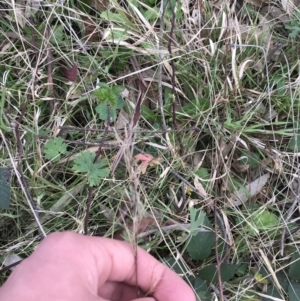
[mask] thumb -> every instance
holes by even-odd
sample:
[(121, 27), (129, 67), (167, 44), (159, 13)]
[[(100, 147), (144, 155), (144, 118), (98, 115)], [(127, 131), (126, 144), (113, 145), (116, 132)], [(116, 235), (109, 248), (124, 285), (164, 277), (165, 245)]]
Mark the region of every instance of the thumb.
[(157, 300), (151, 297), (143, 297), (145, 298), (134, 299), (130, 301), (155, 301)]

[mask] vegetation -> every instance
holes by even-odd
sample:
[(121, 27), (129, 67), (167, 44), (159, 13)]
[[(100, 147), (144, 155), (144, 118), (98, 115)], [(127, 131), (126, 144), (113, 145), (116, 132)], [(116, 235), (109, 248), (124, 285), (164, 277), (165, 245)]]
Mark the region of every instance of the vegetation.
[(5, 0), (0, 3), (0, 223), (0, 279), (3, 283), (10, 272), (10, 264), (28, 256), (39, 243), (40, 239), (51, 232), (69, 230), (90, 235), (120, 238), (139, 245), (180, 274), (194, 289), (199, 300), (298, 300), (300, 294), (299, 215), (299, 103), (300, 11), (295, 6), (265, 1), (200, 1), (152, 0), (102, 1), (86, 0), (30, 1), (26, 2)]

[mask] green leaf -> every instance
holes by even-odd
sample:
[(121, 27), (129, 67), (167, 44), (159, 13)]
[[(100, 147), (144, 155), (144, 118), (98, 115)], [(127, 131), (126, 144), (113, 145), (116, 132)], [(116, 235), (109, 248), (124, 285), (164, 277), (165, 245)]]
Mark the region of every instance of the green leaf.
[(291, 38), (296, 38), (299, 33), (300, 35), (300, 32), (299, 19), (295, 18), (295, 16), (294, 14), (292, 21), (289, 23), (285, 25), (285, 28), (292, 31), (289, 35)]
[(107, 121), (108, 119), (108, 113), (111, 121), (115, 121), (117, 117), (117, 112), (115, 107), (110, 107), (108, 110), (108, 106), (107, 103), (102, 103), (98, 105), (95, 110), (99, 114), (99, 118), (102, 120)]
[(148, 122), (152, 122), (153, 123), (157, 121), (157, 117), (158, 117), (153, 110), (149, 109), (150, 108), (144, 105), (141, 106), (141, 111), (142, 117), (146, 119)]
[(200, 179), (207, 180), (210, 178), (210, 174), (206, 168), (200, 168), (198, 169), (194, 172)]
[(291, 151), (295, 152), (299, 152), (300, 148), (300, 135), (298, 134), (294, 135), (294, 136), (290, 138), (287, 148)]
[(108, 21), (113, 22), (120, 25), (131, 25), (131, 23), (124, 13), (120, 12), (117, 12), (115, 13), (110, 10), (106, 10), (108, 11), (103, 11), (100, 15), (101, 18)]
[(205, 98), (198, 98), (189, 102), (182, 107), (179, 111), (180, 113), (194, 117), (198, 115), (202, 112), (208, 109), (210, 105), (210, 100)]
[(0, 167), (0, 208), (4, 209), (8, 209), (10, 204), (11, 192), (11, 188), (9, 182), (10, 176), (10, 172), (8, 168)]
[(289, 301), (300, 301), (300, 283), (292, 283), (294, 284), (290, 284), (290, 286), (288, 288)]
[(188, 279), (195, 292), (201, 301), (210, 301), (211, 299), (211, 294), (209, 289), (206, 283), (200, 276), (195, 277), (190, 276)]
[[(99, 82), (98, 85), (100, 88), (110, 88), (110, 85), (106, 84), (108, 83), (103, 82)], [(107, 58), (110, 56), (110, 51), (109, 54), (108, 53)]]
[(240, 264), (237, 270), (236, 271), (236, 275), (239, 277), (241, 277), (245, 275), (248, 269), (248, 264)]
[[(272, 288), (271, 286), (270, 296), (274, 296), (271, 294), (274, 294), (279, 293), (276, 288), (276, 284), (273, 278), (270, 274), (270, 272), (266, 269), (267, 268), (263, 266), (259, 269), (258, 274), (261, 275), (262, 280), (263, 278), (269, 284), (273, 284), (274, 287)], [(275, 273), (276, 277), (276, 278), (280, 284), (283, 290), (286, 291), (288, 290), (288, 286), (291, 281), (291, 278), (290, 280), (288, 276), (287, 278), (286, 272), (280, 271), (279, 271)]]
[[(197, 234), (196, 235), (192, 235), (188, 243), (187, 248), (188, 253), (191, 258), (197, 260), (203, 260), (210, 256), (211, 252), (212, 249), (215, 243), (215, 233), (213, 232), (197, 232)], [(207, 217), (205, 216), (204, 220), (203, 225), (209, 228), (213, 228)]]
[(103, 159), (99, 161), (94, 163), (95, 158), (95, 154), (89, 151), (82, 153), (74, 160), (74, 164), (72, 168), (72, 170), (79, 173), (83, 173), (87, 175), (88, 182), (90, 186), (96, 186), (100, 184), (102, 179), (108, 176), (110, 172), (111, 171), (107, 168), (104, 167), (107, 166), (107, 162)]
[(100, 104), (104, 103), (107, 104), (107, 103), (110, 104), (111, 107), (116, 107), (117, 99), (116, 100), (116, 95), (110, 87), (101, 87), (93, 92), (93, 95), (96, 97)]
[(100, 17), (105, 20), (117, 23), (122, 23), (123, 21), (122, 15), (118, 13), (114, 13), (111, 11), (105, 11), (100, 14)]
[[(207, 281), (208, 283), (217, 282), (218, 280), (217, 272), (216, 268), (216, 264), (212, 264), (212, 265), (207, 266), (200, 270), (199, 272), (199, 276), (203, 279)], [(229, 281), (235, 274), (235, 273), (239, 267), (239, 265), (237, 264), (222, 264), (220, 268), (221, 276), (222, 281), (225, 282)]]
[(116, 109), (122, 109), (124, 107), (125, 103), (123, 99), (119, 94), (117, 97), (116, 95), (116, 101), (117, 99), (116, 105)]
[(209, 180), (210, 178), (210, 174), (206, 168), (201, 168), (197, 169), (194, 173), (199, 177), (200, 184), (201, 183), (204, 188), (204, 189), (208, 189), (209, 183), (210, 183), (209, 181), (205, 181), (205, 180)]
[(119, 42), (128, 40), (131, 37), (122, 29), (112, 29), (106, 37), (106, 40), (111, 40), (115, 42), (115, 43), (119, 43)]
[(276, 298), (282, 299), (282, 296), (281, 295), (275, 286), (270, 286), (272, 287), (268, 288), (267, 292), (264, 294), (270, 296), (271, 298), (266, 297), (265, 296), (264, 301), (273, 301), (275, 297)]
[(115, 95), (119, 95), (120, 93), (124, 91), (125, 87), (124, 89), (124, 86), (112, 86), (112, 88), (111, 88), (113, 92)]
[(158, 7), (152, 7), (154, 8), (147, 9), (144, 14), (145, 19), (147, 19), (149, 21), (157, 19), (159, 16), (159, 12), (160, 8)]
[(196, 210), (192, 205), (190, 208), (190, 216), (191, 222), (190, 231), (190, 235), (195, 235), (199, 232), (196, 229), (200, 227), (204, 224), (204, 222), (206, 215), (203, 211)]
[(291, 266), (290, 264), (288, 275), (295, 280), (300, 280), (300, 254), (297, 252), (296, 252), (292, 255), (291, 262)]
[(62, 154), (68, 153), (67, 152), (67, 145), (61, 137), (55, 137), (57, 138), (49, 139), (45, 144), (45, 148), (44, 150), (46, 159), (56, 161), (60, 160)]
[[(183, 10), (181, 8), (182, 4), (179, 1), (175, 0), (170, 0), (171, 5), (168, 5), (168, 9), (166, 9), (165, 14), (165, 18), (169, 19), (168, 20), (172, 19), (173, 14), (173, 10), (175, 6), (177, 8), (175, 12), (176, 19), (176, 23), (177, 21), (179, 25), (180, 24), (183, 17)], [(173, 9), (169, 9), (172, 7), (173, 7)]]
[(171, 269), (178, 274), (182, 274), (184, 275), (188, 274), (188, 268), (183, 263), (178, 260), (177, 260), (173, 257), (168, 257), (163, 259), (163, 263), (169, 267)]
[[(249, 217), (247, 221), (248, 221), (245, 227), (245, 232), (251, 235), (256, 235), (261, 231), (270, 231), (269, 234), (273, 233), (274, 234), (279, 224), (278, 217), (274, 214), (268, 211), (254, 210), (256, 211), (252, 211), (252, 213)], [(236, 219), (240, 222), (242, 222), (242, 219), (238, 218)]]
[(53, 44), (61, 44), (61, 42), (62, 42), (65, 35), (64, 30), (62, 25), (58, 25), (54, 28), (52, 36), (50, 38), (50, 42)]
[(96, 112), (99, 113), (99, 116), (101, 120), (107, 120), (108, 116), (108, 111), (107, 104), (111, 105), (110, 106), (110, 110), (109, 114), (111, 119), (114, 121), (116, 118), (116, 109), (120, 109), (124, 107), (125, 104), (122, 97), (121, 98), (120, 94), (124, 89), (125, 88), (120, 86), (110, 87), (106, 85), (108, 84), (101, 84), (99, 90), (98, 88), (95, 92), (94, 90), (94, 96), (96, 97), (100, 104), (96, 107)]
[(256, 213), (255, 213), (253, 218), (253, 222), (255, 226), (258, 230), (272, 230), (278, 226), (278, 219), (276, 215), (268, 211), (261, 211)]

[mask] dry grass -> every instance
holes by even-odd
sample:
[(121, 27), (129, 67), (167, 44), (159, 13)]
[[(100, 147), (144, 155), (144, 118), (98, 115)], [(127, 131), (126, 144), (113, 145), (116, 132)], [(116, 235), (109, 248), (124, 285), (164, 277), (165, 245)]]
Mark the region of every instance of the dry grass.
[[(202, 268), (210, 264), (229, 263), (240, 267), (222, 289), (210, 284), (209, 290), (223, 300), (245, 300), (245, 294), (252, 294), (249, 300), (259, 300), (275, 288), (280, 289), (277, 298), (292, 298), (286, 288), (280, 290), (283, 280), (278, 278), (278, 270), (286, 275), (286, 281), (292, 281), (288, 273), (292, 255), (298, 250), (298, 222), (299, 168), (298, 157), (299, 81), (299, 42), (288, 35), (292, 32), (283, 25), (297, 19), (297, 10), (277, 16), (273, 4), (260, 10), (251, 4), (229, 6), (228, 1), (199, 1), (200, 9), (193, 3), (189, 9), (175, 0), (160, 4), (136, 1), (120, 4), (116, 0), (98, 7), (92, 0), (87, 8), (82, 2), (50, 2), (37, 7), (34, 1), (25, 6), (7, 0), (0, 3), (0, 51), (2, 80), (1, 84), (0, 149), (0, 165), (11, 169), (11, 204), (9, 210), (0, 210), (0, 263), (4, 268), (10, 255), (28, 256), (43, 236), (55, 231), (71, 230), (82, 233), (112, 237), (123, 236), (133, 244), (139, 244), (161, 260), (171, 262), (174, 257), (178, 264), (172, 267), (186, 276), (197, 275)], [(218, 241), (207, 259), (199, 261), (191, 259), (186, 249), (191, 238), (191, 207), (204, 212), (213, 226)], [(74, 161), (87, 151), (108, 162), (111, 173), (94, 186), (89, 185), (87, 175), (74, 171)], [(97, 95), (100, 83), (123, 88), (124, 108), (116, 110), (116, 120), (101, 120), (97, 107), (101, 99)], [(67, 150), (54, 158), (45, 155), (46, 142), (61, 136)], [(146, 169), (135, 158), (136, 154), (154, 156)], [(111, 109), (109, 116), (113, 117), (114, 106), (109, 102)], [(2, 282), (7, 278), (7, 272), (0, 275)], [(188, 278), (199, 294), (193, 278)], [(268, 278), (267, 284), (258, 277)], [(265, 213), (263, 222), (258, 218)]]

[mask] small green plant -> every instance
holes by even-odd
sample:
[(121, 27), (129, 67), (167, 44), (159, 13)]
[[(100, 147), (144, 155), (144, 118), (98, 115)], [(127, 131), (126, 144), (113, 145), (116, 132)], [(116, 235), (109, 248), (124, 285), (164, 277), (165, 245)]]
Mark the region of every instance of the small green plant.
[(95, 154), (89, 151), (81, 153), (74, 161), (74, 164), (72, 168), (73, 171), (77, 173), (82, 173), (86, 175), (87, 176), (88, 184), (91, 186), (96, 186), (100, 184), (101, 180), (109, 175), (110, 171), (107, 167), (108, 164), (106, 160), (102, 159), (99, 161), (95, 161)]
[(55, 138), (49, 139), (45, 144), (45, 148), (44, 150), (46, 159), (51, 160), (55, 162), (60, 160), (61, 156), (67, 153), (67, 145), (61, 137), (57, 137)]
[[(191, 222), (190, 235), (190, 239), (187, 246), (187, 250), (191, 258), (197, 260), (203, 260), (209, 257), (212, 251), (212, 249), (215, 243), (215, 233), (211, 230), (208, 229), (212, 229), (212, 225), (208, 219), (205, 213), (201, 211), (197, 211), (195, 208), (191, 207), (190, 210)], [(206, 231), (198, 231), (197, 228), (201, 227), (204, 226)]]
[(274, 214), (266, 210), (262, 211), (261, 210), (257, 210), (252, 213), (251, 217), (249, 217), (248, 222), (248, 223), (245, 227), (245, 231), (247, 234), (254, 235), (259, 232), (264, 231), (264, 233), (267, 231), (271, 232), (275, 230), (276, 230), (279, 225), (279, 221), (277, 216)]
[(300, 12), (297, 10), (296, 9), (292, 17), (291, 18), (291, 22), (285, 25), (285, 28), (292, 31), (291, 32), (289, 35), (292, 38), (296, 38), (300, 33)]
[(122, 109), (125, 103), (120, 95), (120, 94), (124, 89), (124, 87), (120, 86), (115, 86), (111, 87), (105, 84), (101, 84), (99, 90), (98, 88), (95, 92), (94, 90), (94, 95), (97, 99), (99, 103), (100, 104), (96, 107), (96, 111), (99, 115), (100, 120), (108, 120), (108, 117), (111, 121), (115, 121), (117, 116), (117, 110)]
[[(205, 259), (215, 255), (213, 250), (216, 240), (216, 236), (213, 229), (213, 225), (212, 225), (204, 211), (200, 211), (190, 206), (190, 217), (191, 221), (190, 232), (190, 236), (187, 247), (187, 251), (190, 257), (198, 262), (205, 262)], [(216, 264), (212, 264), (202, 267), (200, 263), (196, 277), (188, 277), (189, 282), (191, 283), (196, 293), (200, 300), (211, 300), (211, 295), (207, 286), (211, 283), (217, 283), (217, 271)], [(232, 279), (242, 264), (230, 263), (221, 263), (220, 269), (222, 281), (228, 281)], [(175, 267), (179, 268), (176, 264)]]
[[(211, 264), (199, 270), (199, 276), (208, 283), (212, 282), (217, 283), (217, 269), (215, 264)], [(239, 264), (222, 263), (220, 267), (221, 279), (226, 282), (233, 278), (235, 274), (239, 267)]]

